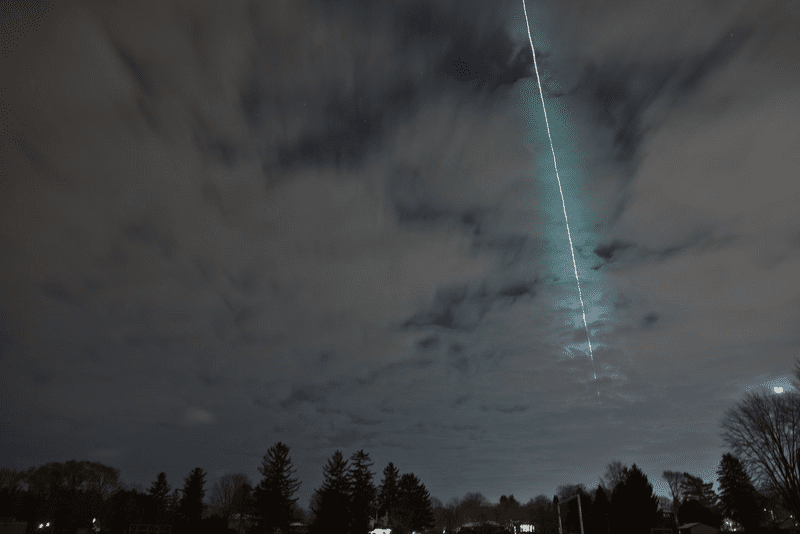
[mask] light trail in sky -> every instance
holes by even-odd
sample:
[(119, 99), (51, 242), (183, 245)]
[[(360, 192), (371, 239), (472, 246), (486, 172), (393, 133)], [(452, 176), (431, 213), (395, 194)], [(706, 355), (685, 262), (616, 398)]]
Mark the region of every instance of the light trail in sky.
[[(534, 64), (544, 115), (551, 151), (553, 158), (555, 171), (562, 201), (562, 206), (564, 214), (575, 276), (577, 285), (584, 325), (585, 327), (595, 383), (597, 379), (594, 363), (591, 343), (582, 295), (572, 241), (561, 182), (559, 177), (556, 159), (544, 100), (542, 86), (535, 57), (535, 52), (532, 40), (525, 2), (525, 0), (522, 0), (527, 30), (533, 58)], [(597, 389), (597, 394), (599, 399), (599, 389)]]

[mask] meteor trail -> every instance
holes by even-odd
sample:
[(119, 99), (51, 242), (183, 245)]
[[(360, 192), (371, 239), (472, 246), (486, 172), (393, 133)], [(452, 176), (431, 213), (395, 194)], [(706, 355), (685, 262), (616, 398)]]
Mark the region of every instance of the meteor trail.
[[(548, 121), (541, 83), (536, 62), (535, 55), (525, 3), (525, 0), (523, 0), (523, 7), (525, 16), (527, 31), (532, 52), (534, 64), (546, 125), (557, 179), (562, 201), (563, 208), (574, 269), (581, 307), (584, 325), (586, 330), (590, 357), (592, 364), (594, 379), (596, 383), (597, 378), (593, 360), (593, 355), (589, 332), (585, 314), (585, 309), (582, 297), (577, 268), (568, 220), (561, 184)], [(599, 389), (596, 390), (599, 398)]]

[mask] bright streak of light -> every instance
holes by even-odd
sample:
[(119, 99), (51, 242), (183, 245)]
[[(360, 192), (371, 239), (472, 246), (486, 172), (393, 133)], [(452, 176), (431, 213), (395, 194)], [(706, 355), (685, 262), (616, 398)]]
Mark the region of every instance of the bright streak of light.
[[(582, 295), (574, 252), (565, 204), (564, 197), (557, 166), (549, 124), (547, 117), (541, 82), (535, 57), (535, 52), (530, 31), (530, 27), (525, 4), (525, 0), (523, 0), (523, 7), (525, 16), (527, 31), (532, 52), (534, 64), (544, 115), (549, 141), (554, 162), (554, 166), (562, 201), (562, 207), (564, 213), (574, 270), (581, 306), (583, 321), (587, 335), (587, 339), (595, 383), (597, 378), (593, 360), (593, 354), (585, 311), (585, 307), (582, 299)], [(599, 389), (596, 390), (599, 398)]]

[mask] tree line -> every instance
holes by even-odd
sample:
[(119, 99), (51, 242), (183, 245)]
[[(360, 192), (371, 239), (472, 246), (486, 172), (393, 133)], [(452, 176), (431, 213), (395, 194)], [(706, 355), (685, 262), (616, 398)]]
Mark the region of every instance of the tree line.
[[(662, 476), (670, 488), (671, 498), (655, 495), (647, 477), (635, 463), (629, 468), (618, 461), (610, 463), (596, 490), (589, 492), (583, 484), (560, 486), (554, 499), (541, 495), (522, 505), (511, 494), (493, 505), (479, 493), (469, 493), (462, 499), (454, 499), (446, 506), (431, 496), (414, 473), (401, 474), (391, 462), (385, 467), (380, 485), (375, 487), (369, 455), (360, 449), (347, 460), (337, 450), (323, 468), (324, 483), (314, 491), (309, 513), (299, 507), (294, 496), (300, 486), (286, 445), (279, 442), (269, 449), (259, 468), (262, 478), (256, 487), (244, 474), (225, 474), (211, 490), (212, 514), (205, 500), (206, 473), (198, 466), (185, 478), (183, 488), (172, 490), (164, 472), (159, 473), (149, 490), (123, 487), (118, 469), (90, 461), (53, 462), (21, 471), (0, 467), (0, 516), (29, 522), (29, 531), (48, 532), (38, 525), (50, 522), (49, 532), (64, 533), (97, 527), (110, 534), (122, 533), (133, 523), (172, 525), (174, 534), (202, 533), (230, 534), (290, 532), (292, 523), (306, 524), (310, 533), (364, 534), (371, 528), (391, 528), (394, 534), (417, 532), (452, 532), (468, 523), (480, 525), (473, 530), (485, 532), (508, 530), (513, 522), (531, 522), (544, 534), (558, 533), (558, 509), (564, 532), (579, 532), (578, 502), (574, 499), (559, 507), (559, 502), (580, 494), (585, 533), (609, 534), (613, 532), (649, 533), (651, 528), (674, 526), (662, 512), (673, 512), (679, 524), (699, 522), (724, 530), (742, 527), (750, 534), (792, 524), (800, 514), (800, 392), (790, 391), (781, 394), (750, 392), (725, 414), (721, 424), (729, 452), (724, 453), (717, 470), (720, 494), (713, 491), (713, 483), (686, 472), (664, 471)], [(800, 390), (800, 361), (794, 368), (794, 386)]]
[[(369, 454), (360, 449), (346, 461), (341, 451), (336, 451), (324, 467), (324, 482), (314, 493), (309, 514), (297, 505), (296, 493), (301, 484), (293, 475), (295, 471), (287, 446), (279, 441), (267, 451), (259, 468), (262, 478), (255, 487), (245, 474), (225, 474), (214, 486), (210, 495), (211, 507), (206, 504), (206, 473), (199, 467), (192, 470), (184, 480), (183, 488), (172, 490), (164, 472), (159, 473), (148, 490), (123, 486), (118, 469), (94, 462), (82, 461), (53, 462), (23, 471), (0, 467), (0, 516), (28, 522), (28, 531), (74, 534), (79, 529), (98, 528), (100, 532), (123, 534), (132, 523), (171, 525), (173, 534), (267, 534), (292, 532), (292, 523), (302, 523), (310, 534), (364, 534), (374, 527), (384, 527), (400, 534), (430, 529), (434, 524), (431, 497), (424, 485), (413, 473), (400, 474), (391, 461), (384, 470), (384, 476), (379, 488), (374, 485)], [(40, 530), (39, 524), (51, 526)]]

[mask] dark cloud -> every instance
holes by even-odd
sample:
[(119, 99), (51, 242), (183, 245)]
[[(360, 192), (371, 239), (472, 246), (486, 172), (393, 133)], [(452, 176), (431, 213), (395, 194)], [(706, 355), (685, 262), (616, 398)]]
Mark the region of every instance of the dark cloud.
[(155, 90), (149, 76), (145, 74), (145, 70), (140, 61), (135, 58), (131, 52), (121, 47), (117, 47), (117, 51), (122, 61), (141, 89), (146, 93), (151, 93)]
[(510, 297), (512, 305), (519, 298), (525, 296), (535, 296), (534, 283), (517, 283), (505, 287), (499, 290), (498, 295), (500, 297)]
[(437, 336), (428, 336), (416, 342), (418, 347), (423, 350), (427, 349), (436, 348), (440, 343), (440, 338)]
[(620, 252), (633, 247), (634, 245), (630, 243), (621, 242), (616, 240), (608, 244), (598, 245), (593, 252), (602, 259), (608, 261), (614, 259), (618, 254)]
[(301, 403), (320, 403), (324, 401), (324, 394), (317, 388), (312, 387), (307, 387), (294, 388), (291, 394), (286, 398), (280, 401), (280, 407), (286, 409), (291, 408)]
[(404, 327), (419, 329), (432, 327), (447, 330), (468, 332), (477, 328), (483, 319), (496, 304), (507, 301), (512, 305), (520, 298), (526, 296), (534, 296), (536, 281), (513, 283), (492, 291), (484, 286), (474, 291), (467, 287), (442, 289), (437, 292), (431, 310), (423, 313), (416, 314), (404, 324)]
[(149, 221), (143, 220), (123, 225), (122, 230), (127, 239), (134, 243), (139, 243), (159, 249), (162, 254), (167, 257), (171, 256), (173, 249), (173, 242), (168, 236), (162, 235)]
[(321, 130), (306, 135), (293, 145), (288, 147), (279, 147), (277, 155), (277, 164), (285, 168), (299, 164), (316, 165), (354, 166), (360, 163), (371, 149), (379, 143), (382, 129), (382, 112), (373, 112), (367, 107), (366, 96), (355, 93), (328, 103), (321, 112), (323, 124)]
[(195, 122), (195, 128), (194, 135), (195, 143), (200, 152), (210, 157), (212, 161), (220, 163), (227, 167), (234, 167), (238, 159), (237, 148), (231, 143), (216, 135), (211, 132), (210, 127), (202, 117), (196, 115)]
[[(492, 26), (498, 14), (503, 12), (500, 4), (494, 5), (492, 10), (475, 2), (468, 2), (458, 6), (441, 2), (427, 2), (415, 1), (402, 4), (395, 14), (393, 27), (401, 36), (405, 47), (421, 46), (426, 50), (441, 54), (434, 67), (435, 73), (445, 79), (456, 82), (453, 88), (492, 93), (532, 75), (532, 60), (529, 54), (517, 48), (505, 29), (498, 25)], [(463, 9), (472, 9), (475, 17), (464, 16)]]
[(480, 405), (479, 408), (483, 411), (495, 411), (506, 414), (526, 412), (529, 408), (529, 406), (518, 404), (514, 405), (496, 406), (492, 407), (484, 405)]
[(49, 281), (42, 284), (41, 288), (45, 295), (52, 299), (72, 306), (76, 306), (80, 305), (80, 299), (70, 291), (65, 288), (63, 284), (57, 281)]
[(647, 314), (643, 317), (642, 322), (643, 326), (647, 327), (652, 325), (656, 323), (659, 319), (660, 318), (658, 314), (652, 312)]

